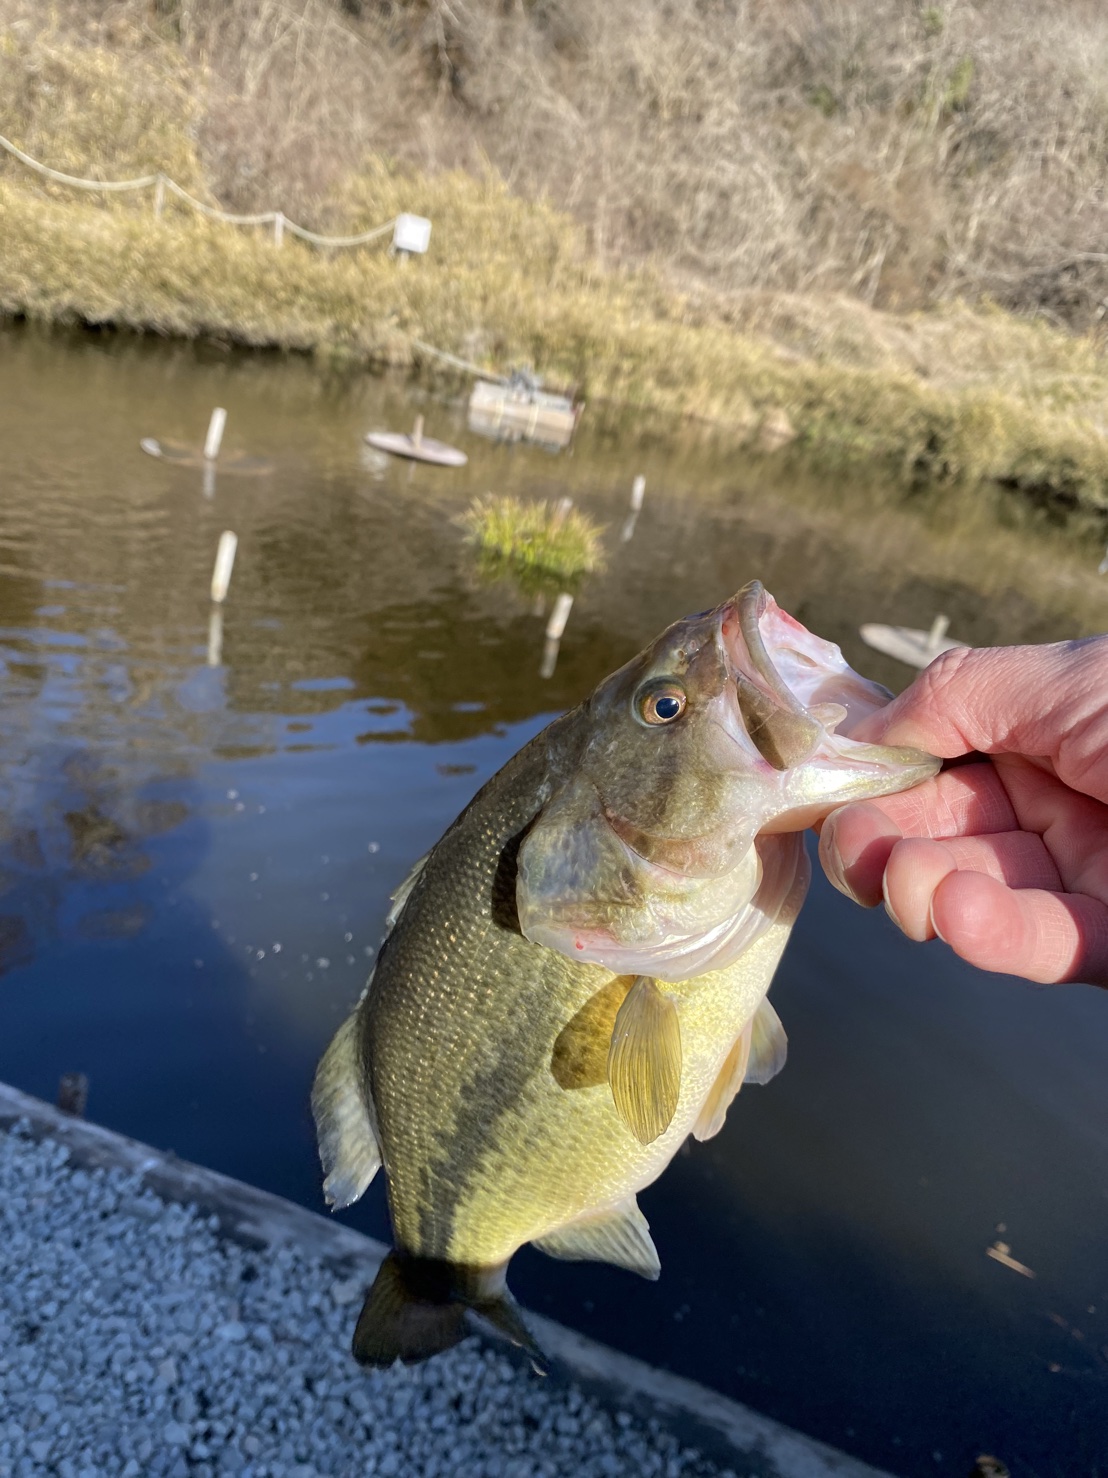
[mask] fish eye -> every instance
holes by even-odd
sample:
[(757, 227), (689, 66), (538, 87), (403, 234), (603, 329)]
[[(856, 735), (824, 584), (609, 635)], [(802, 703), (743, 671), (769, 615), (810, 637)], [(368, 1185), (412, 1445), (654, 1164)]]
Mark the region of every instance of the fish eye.
[(671, 723), (680, 717), (685, 710), (687, 701), (685, 691), (676, 683), (669, 680), (647, 686), (637, 696), (635, 705), (637, 716), (648, 725), (657, 726)]

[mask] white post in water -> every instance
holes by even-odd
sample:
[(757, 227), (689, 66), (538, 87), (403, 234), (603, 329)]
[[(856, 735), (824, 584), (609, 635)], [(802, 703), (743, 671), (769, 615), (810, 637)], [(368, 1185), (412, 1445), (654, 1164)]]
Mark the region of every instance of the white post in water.
[(227, 595), (237, 549), (237, 535), (231, 531), (224, 531), (220, 537), (211, 585), (211, 600), (217, 604), (222, 603)]
[(421, 413), (416, 416), (411, 437), (413, 448), (418, 451), (422, 446), (424, 423), (424, 419)]
[(548, 621), (545, 634), (548, 639), (555, 640), (560, 640), (563, 635), (574, 600), (573, 594), (562, 593), (557, 596), (551, 615)]
[(573, 604), (573, 595), (563, 592), (557, 596), (545, 630), (545, 638), (542, 662), (540, 668), (540, 676), (544, 679), (549, 679), (555, 670), (560, 644)]
[(281, 247), (283, 243), (285, 218), (280, 210), (274, 213), (274, 243), (276, 247)]
[(638, 518), (643, 505), (645, 490), (645, 479), (644, 475), (637, 475), (633, 481), (630, 500), (630, 510), (621, 528), (619, 540), (623, 543), (629, 542), (633, 536)]
[(207, 655), (207, 664), (211, 667), (219, 667), (222, 662), (223, 619), (221, 606), (213, 605), (210, 613)]
[[(573, 506), (573, 500), (567, 496), (560, 499), (555, 505), (551, 519), (550, 528), (550, 533), (556, 533), (561, 529)], [(567, 598), (572, 605), (572, 597), (560, 597), (559, 600)], [(568, 618), (568, 606), (565, 614)]]
[(227, 418), (227, 412), (224, 408), (216, 407), (212, 412), (203, 451), (204, 458), (210, 462), (214, 461), (218, 458)]
[(941, 614), (936, 616), (929, 631), (927, 643), (927, 650), (930, 655), (937, 652), (939, 645), (943, 639), (949, 626), (949, 618), (945, 615)]
[(165, 200), (165, 174), (159, 171), (157, 177), (155, 190), (154, 209), (155, 215), (158, 219), (163, 215)]

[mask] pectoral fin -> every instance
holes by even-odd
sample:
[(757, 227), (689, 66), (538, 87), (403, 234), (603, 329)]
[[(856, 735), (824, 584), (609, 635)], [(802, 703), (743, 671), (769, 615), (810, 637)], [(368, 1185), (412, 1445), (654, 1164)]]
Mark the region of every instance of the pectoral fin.
[(680, 1090), (682, 1054), (679, 1020), (675, 1004), (649, 977), (640, 976), (625, 998), (614, 1022), (608, 1058), (608, 1078), (617, 1112), (641, 1143), (650, 1144), (663, 1134), (674, 1118)]
[(343, 1209), (359, 1199), (369, 1185), (381, 1163), (381, 1156), (359, 1085), (360, 1075), (356, 1038), (356, 1015), (351, 1015), (339, 1029), (319, 1064), (312, 1088), (311, 1103), (317, 1134), (319, 1153), (325, 1176), (324, 1193), (328, 1205), (335, 1210)]
[(751, 1024), (752, 1031), (750, 1053), (744, 1081), (761, 1085), (769, 1082), (785, 1065), (787, 1053), (787, 1037), (779, 1017), (768, 999), (763, 999), (756, 1012)]
[(694, 1137), (699, 1141), (710, 1139), (722, 1128), (728, 1108), (742, 1086), (747, 1070), (751, 1047), (752, 1023), (748, 1024), (735, 1042), (706, 1099), (692, 1131)]
[(649, 1225), (632, 1196), (628, 1201), (599, 1215), (583, 1219), (534, 1241), (534, 1245), (547, 1254), (560, 1259), (603, 1261), (626, 1269), (653, 1281), (660, 1275), (660, 1260), (649, 1233)]

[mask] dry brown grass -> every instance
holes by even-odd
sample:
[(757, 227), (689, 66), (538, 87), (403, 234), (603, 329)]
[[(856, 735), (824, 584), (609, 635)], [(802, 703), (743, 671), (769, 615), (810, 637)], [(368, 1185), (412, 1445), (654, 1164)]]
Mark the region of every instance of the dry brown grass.
[[(204, 225), (174, 202), (152, 230), (150, 196), (79, 197), (0, 155), (0, 311), (85, 319), (411, 363), (413, 336), (494, 366), (526, 361), (609, 402), (719, 421), (747, 439), (784, 411), (799, 435), (794, 447), (822, 467), (875, 468), (899, 482), (997, 480), (1101, 519), (1108, 506), (1108, 363), (1098, 337), (1057, 331), (1056, 320), (1094, 323), (1108, 287), (1108, 215), (1098, 176), (1108, 149), (1108, 14), (1090, 0), (949, 0), (932, 7), (896, 0), (420, 0), (0, 0), (0, 129), (53, 166), (108, 179), (161, 169), (229, 209), (276, 209), (321, 230), (356, 231), (411, 209), (435, 220), (432, 256), (402, 275), (376, 250), (322, 257)], [(990, 300), (1032, 308), (1038, 322), (1000, 311)]]
[[(586, 225), (593, 250), (605, 264), (653, 259), (684, 285), (731, 293), (758, 289), (845, 294), (896, 309), (980, 296), (1082, 326), (1098, 321), (1108, 290), (1108, 205), (1101, 181), (1108, 150), (1108, 12), (1100, 0), (588, 0), (60, 0), (0, 0), (0, 31), (21, 62), (6, 51), (0, 79), (0, 123), (57, 160), (118, 165), (165, 143), (161, 164), (177, 167), (155, 104), (168, 99), (165, 117), (181, 122), (211, 191), (231, 208), (280, 208), (317, 226), (337, 219), (333, 195), (369, 152), (384, 152), (426, 170), (491, 164), (519, 194), (547, 198)], [(49, 53), (74, 55), (106, 47), (146, 89), (148, 129), (134, 113), (93, 162), (91, 144), (80, 147), (80, 97), (58, 117)]]

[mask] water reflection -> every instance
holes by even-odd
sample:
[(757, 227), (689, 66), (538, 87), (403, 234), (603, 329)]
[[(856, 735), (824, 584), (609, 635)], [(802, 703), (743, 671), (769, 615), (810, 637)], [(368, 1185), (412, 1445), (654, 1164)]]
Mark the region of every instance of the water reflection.
[[(368, 461), (360, 435), (368, 423), (410, 424), (415, 407), (404, 389), (298, 362), (128, 341), (0, 334), (0, 400), (7, 477), (0, 540), (0, 1075), (51, 1099), (62, 1071), (89, 1073), (91, 1116), (318, 1207), (318, 1171), (305, 1097), (317, 1054), (360, 991), (392, 890), (472, 794), (518, 746), (679, 615), (701, 609), (756, 574), (798, 618), (842, 644), (861, 670), (899, 687), (910, 672), (862, 647), (856, 627), (867, 618), (924, 627), (941, 608), (965, 641), (1049, 639), (1092, 629), (1102, 595), (1059, 545), (957, 531), (946, 505), (903, 513), (850, 488), (767, 488), (765, 468), (693, 439), (628, 449), (589, 414), (569, 459), (466, 439), (464, 398), (437, 411), (471, 458), (457, 473)], [(977, 1450), (1001, 1450), (1017, 1474), (1073, 1478), (1102, 1453), (1108, 1204), (1108, 1012), (1091, 992), (1041, 992), (963, 971), (937, 946), (919, 950), (818, 883), (774, 991), (793, 1044), (790, 1067), (773, 1086), (745, 1094), (720, 1138), (681, 1157), (645, 1199), (665, 1269), (658, 1286), (628, 1285), (616, 1271), (520, 1258), (516, 1290), (530, 1302), (640, 1356), (673, 1366), (901, 1473), (965, 1475)], [(572, 591), (485, 580), (464, 548), (455, 518), (489, 487), (530, 499), (570, 497), (608, 527), (609, 570)], [(271, 478), (220, 479), (209, 501), (195, 475), (138, 451), (142, 426), (185, 440), (216, 404), (229, 408), (229, 436), (275, 463)], [(240, 536), (233, 586), (224, 608), (210, 606), (211, 555), (225, 527)], [(354, 1219), (381, 1236), (388, 1230), (379, 1185)], [(999, 1238), (1038, 1275), (1029, 1281), (984, 1254)], [(651, 496), (629, 509), (628, 480), (638, 466)], [(574, 599), (553, 637), (558, 595)]]

